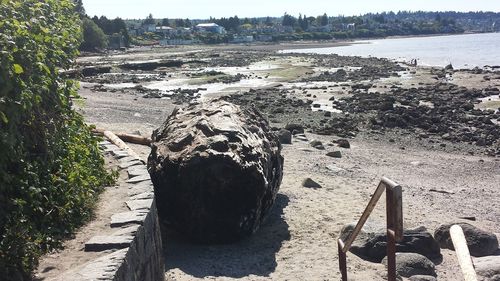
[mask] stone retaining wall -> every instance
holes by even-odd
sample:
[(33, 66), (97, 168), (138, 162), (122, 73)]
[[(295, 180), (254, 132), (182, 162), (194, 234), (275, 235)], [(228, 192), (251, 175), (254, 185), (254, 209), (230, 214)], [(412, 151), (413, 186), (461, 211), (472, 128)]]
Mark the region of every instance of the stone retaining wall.
[(153, 191), (153, 186), (145, 165), (141, 160), (133, 157), (110, 142), (106, 141), (99, 143), (106, 153), (111, 153), (119, 162), (120, 169), (126, 169), (129, 178), (126, 182), (125, 187), (121, 186), (119, 188), (127, 188), (129, 197), (125, 203), (130, 211), (115, 214), (111, 218), (110, 227), (117, 229), (113, 234), (104, 236), (93, 236), (85, 245), (85, 251), (106, 251), (107, 254), (89, 263), (72, 278), (72, 280), (82, 280), (145, 281), (157, 281), (164, 280), (165, 273), (161, 237)]

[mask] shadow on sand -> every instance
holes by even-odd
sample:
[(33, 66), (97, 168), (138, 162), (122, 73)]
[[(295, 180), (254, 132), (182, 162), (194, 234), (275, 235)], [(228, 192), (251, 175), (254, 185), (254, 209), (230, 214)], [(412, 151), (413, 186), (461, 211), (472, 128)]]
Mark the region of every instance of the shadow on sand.
[(269, 276), (275, 269), (277, 264), (275, 255), (282, 245), (283, 241), (290, 239), (290, 234), (288, 228), (288, 224), (284, 221), (283, 214), (283, 210), (288, 204), (289, 200), (287, 196), (278, 193), (274, 206), (268, 218), (258, 231), (252, 236), (237, 243), (225, 245), (205, 245), (191, 244), (177, 237), (172, 233), (168, 233), (164, 243), (165, 249), (165, 267), (166, 271), (177, 268), (187, 274), (197, 278), (202, 278), (207, 276), (240, 278), (251, 275), (262, 276)]

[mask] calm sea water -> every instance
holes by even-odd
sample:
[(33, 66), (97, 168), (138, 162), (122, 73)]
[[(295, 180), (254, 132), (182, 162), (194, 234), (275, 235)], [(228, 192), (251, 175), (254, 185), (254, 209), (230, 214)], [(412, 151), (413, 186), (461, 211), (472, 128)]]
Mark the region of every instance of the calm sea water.
[(293, 50), (286, 50), (287, 53), (292, 52), (326, 54), (335, 54), (353, 56), (365, 56), (381, 57), (404, 61), (409, 61), (412, 59), (418, 59), (419, 65), (440, 66), (444, 66), (450, 63), (456, 68), (472, 68), (477, 66), (482, 67), (486, 65), (500, 65), (500, 33), (486, 33), (484, 34), (475, 34), (409, 38), (387, 39), (363, 41), (358, 41), (354, 44), (349, 46)]

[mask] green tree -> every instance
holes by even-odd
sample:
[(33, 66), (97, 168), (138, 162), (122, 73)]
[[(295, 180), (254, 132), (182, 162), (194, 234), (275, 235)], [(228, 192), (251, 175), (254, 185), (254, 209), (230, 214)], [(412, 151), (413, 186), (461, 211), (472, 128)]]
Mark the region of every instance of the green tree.
[(83, 41), (80, 47), (80, 50), (87, 51), (95, 51), (101, 49), (107, 48), (107, 36), (100, 27), (91, 20), (85, 17), (82, 21), (83, 37)]
[(292, 27), (296, 25), (297, 21), (298, 20), (294, 17), (286, 13), (285, 13), (283, 17), (282, 24), (284, 26), (290, 26)]
[(320, 17), (320, 21), (319, 21), (321, 26), (325, 26), (328, 25), (329, 22), (327, 14), (326, 13), (324, 14)]
[(75, 5), (75, 9), (78, 14), (79, 14), (81, 18), (82, 17), (86, 16), (86, 14), (83, 4), (82, 0), (74, 0)]
[(146, 19), (144, 20), (143, 24), (146, 25), (150, 24), (154, 24), (156, 23), (154, 17), (153, 19), (153, 15), (150, 13)]

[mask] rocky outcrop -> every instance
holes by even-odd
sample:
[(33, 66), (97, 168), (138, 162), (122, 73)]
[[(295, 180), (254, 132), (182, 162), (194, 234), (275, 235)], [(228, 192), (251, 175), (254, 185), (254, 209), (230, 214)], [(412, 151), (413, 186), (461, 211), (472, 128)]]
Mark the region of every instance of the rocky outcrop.
[(464, 233), (470, 253), (473, 256), (479, 257), (491, 255), (497, 251), (499, 247), (498, 239), (494, 233), (488, 232), (480, 229), (470, 224), (466, 223), (454, 223), (450, 224), (444, 224), (439, 227), (435, 231), (434, 235), (436, 239), (439, 243), (442, 248), (450, 249), (452, 250), (454, 249), (452, 241), (450, 235), (450, 228), (455, 224), (459, 225), (462, 229)]
[(283, 159), (281, 155), (281, 146), (276, 136), (270, 130), (268, 123), (256, 110), (248, 109), (243, 110), (238, 106), (222, 101), (202, 104), (193, 104), (183, 110), (175, 110), (160, 128), (154, 131), (151, 155), (148, 160), (148, 167), (155, 189), (155, 196), (161, 221), (167, 226), (175, 229), (190, 239), (204, 243), (219, 243), (232, 242), (255, 232), (272, 207), (282, 179)]
[(149, 71), (154, 70), (161, 67), (179, 67), (183, 65), (183, 62), (178, 60), (158, 60), (158, 61), (136, 62), (132, 62), (126, 63), (119, 65), (120, 68), (130, 70), (140, 70)]
[[(386, 255), (387, 239), (385, 228), (385, 226), (371, 223), (367, 223), (362, 229), (357, 238), (352, 245), (350, 251), (356, 255), (366, 260), (374, 262), (381, 262)], [(435, 259), (441, 257), (439, 244), (425, 228), (426, 227), (421, 227), (417, 228), (404, 230), (404, 236), (402, 241), (396, 243), (396, 251), (401, 252), (418, 253), (430, 259)], [(354, 222), (343, 227), (341, 231), (340, 238), (345, 242), (354, 229), (356, 224)]]

